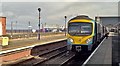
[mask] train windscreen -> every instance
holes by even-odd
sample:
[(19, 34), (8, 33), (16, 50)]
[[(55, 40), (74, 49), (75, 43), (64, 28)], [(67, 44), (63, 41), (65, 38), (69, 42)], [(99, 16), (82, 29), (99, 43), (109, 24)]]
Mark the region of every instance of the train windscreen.
[(77, 36), (86, 35), (91, 35), (92, 33), (92, 23), (88, 23), (80, 22), (76, 22), (72, 23), (69, 23), (68, 28), (68, 33), (73, 36)]

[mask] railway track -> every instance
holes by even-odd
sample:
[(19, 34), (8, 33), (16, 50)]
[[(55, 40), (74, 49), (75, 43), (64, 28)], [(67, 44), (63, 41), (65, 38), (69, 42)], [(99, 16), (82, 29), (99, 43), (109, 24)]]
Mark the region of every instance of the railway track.
[(62, 41), (55, 42), (43, 45), (37, 46), (33, 48), (31, 54), (33, 57), (33, 58), (28, 59), (18, 63), (12, 64), (9, 66), (20, 66), (29, 65), (33, 66), (38, 64), (39, 63), (45, 62), (46, 61), (54, 57), (66, 52), (67, 51), (66, 46), (66, 40), (62, 40)]
[(55, 50), (48, 52), (44, 54), (39, 54), (41, 55), (36, 56), (33, 58), (25, 61), (17, 64), (17, 66), (19, 65), (23, 65), (21, 66), (26, 65), (34, 66), (44, 62), (53, 58), (54, 57), (55, 57), (61, 54), (66, 52), (66, 46), (62, 46), (64, 47), (61, 47)]
[(82, 65), (90, 55), (91, 53), (92, 52), (87, 53), (84, 52), (78, 53), (71, 59), (73, 60), (70, 60), (61, 66), (67, 66), (65, 65), (70, 66), (74, 66), (72, 65), (78, 66), (82, 66)]
[[(85, 52), (76, 53), (72, 52), (67, 53), (67, 51), (66, 40), (62, 41), (61, 41), (48, 44), (41, 46), (37, 46), (33, 48), (31, 55), (35, 56), (32, 58), (19, 63), (11, 65), (12, 66), (27, 66), (25, 65), (34, 66), (46, 65), (50, 65), (65, 66), (79, 65), (81, 66), (90, 55), (92, 52), (85, 53)], [(93, 48), (95, 49), (99, 44), (98, 44)]]
[[(83, 52), (77, 53), (69, 52), (68, 54), (64, 53), (57, 56), (49, 60), (42, 63), (39, 63), (35, 66), (47, 65), (51, 65), (64, 66), (70, 66), (77, 65), (81, 66), (91, 54), (93, 52), (89, 52), (85, 53), (87, 52)], [(98, 44), (94, 46), (94, 50), (98, 45), (100, 44)], [(102, 40), (101, 39), (101, 41), (102, 41)]]
[(71, 52), (68, 54), (66, 54), (66, 52), (62, 54), (60, 54), (60, 55), (53, 58), (45, 62), (37, 64), (36, 66), (47, 65), (57, 65), (62, 66), (63, 65), (75, 56), (75, 53)]

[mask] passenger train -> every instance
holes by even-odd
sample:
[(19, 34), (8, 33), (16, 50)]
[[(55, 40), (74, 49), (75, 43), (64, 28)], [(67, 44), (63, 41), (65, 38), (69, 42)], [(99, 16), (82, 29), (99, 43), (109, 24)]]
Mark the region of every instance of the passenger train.
[(76, 51), (74, 52), (78, 51), (76, 52), (85, 51), (91, 51), (93, 47), (94, 44), (96, 44), (96, 42), (100, 42), (103, 37), (108, 34), (108, 32), (106, 28), (106, 27), (99, 23), (98, 23), (94, 20), (85, 15), (79, 15), (81, 16), (77, 16), (73, 18), (68, 21), (67, 34), (67, 49), (70, 51)]

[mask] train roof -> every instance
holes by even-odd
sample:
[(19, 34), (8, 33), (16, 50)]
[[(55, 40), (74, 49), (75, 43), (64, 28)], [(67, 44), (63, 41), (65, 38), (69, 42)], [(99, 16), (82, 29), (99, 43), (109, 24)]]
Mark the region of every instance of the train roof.
[(77, 16), (73, 18), (70, 20), (69, 21), (77, 19), (83, 19), (92, 20), (94, 20), (85, 15), (80, 15), (78, 16)]

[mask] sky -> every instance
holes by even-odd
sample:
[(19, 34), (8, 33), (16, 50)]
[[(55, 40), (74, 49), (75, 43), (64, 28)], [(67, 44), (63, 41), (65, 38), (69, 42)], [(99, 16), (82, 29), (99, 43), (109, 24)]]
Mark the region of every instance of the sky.
[[(7, 22), (6, 26), (8, 30), (9, 29), (11, 28), (11, 22), (13, 22), (13, 25), (14, 29), (28, 29), (28, 22), (30, 22), (32, 27), (32, 29), (38, 29), (38, 8), (41, 8), (41, 10), (40, 14), (41, 18), (40, 22), (44, 24), (46, 23), (46, 25), (53, 26), (60, 25), (58, 26), (63, 26), (64, 24), (64, 16), (67, 16), (67, 21), (71, 18), (78, 15), (87, 15), (94, 19), (94, 17), (99, 15), (100, 16), (117, 16), (118, 14), (118, 0), (109, 0), (109, 1), (107, 0), (99, 2), (98, 2), (94, 0), (91, 1), (87, 0), (79, 0), (81, 1), (77, 0), (63, 0), (65, 1), (59, 0), (51, 0), (53, 1), (47, 0), (43, 0), (36, 2), (35, 2), (31, 0), (29, 2), (25, 0), (24, 1), (20, 0), (20, 2), (18, 2), (19, 0), (17, 2), (14, 0), (9, 1), (5, 0), (1, 0), (2, 2), (1, 4), (0, 2), (0, 7), (3, 7), (0, 10), (0, 15), (5, 16), (7, 18)], [(85, 1), (86, 1), (87, 2), (83, 2)], [(17, 20), (17, 24), (16, 22)]]

